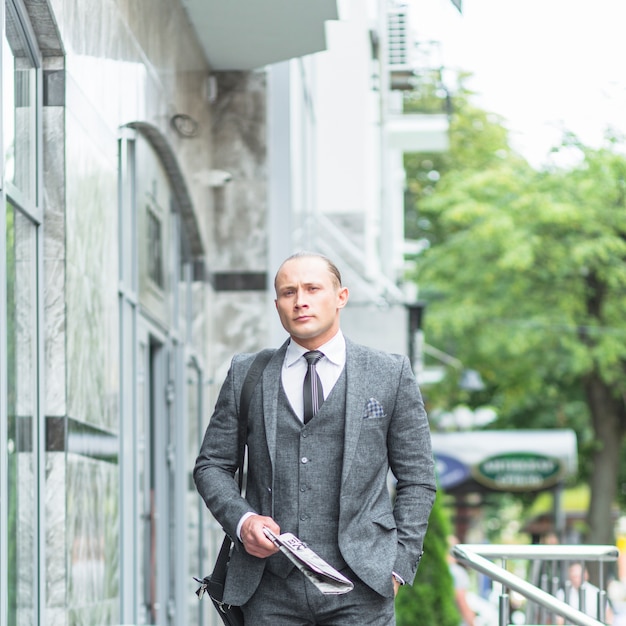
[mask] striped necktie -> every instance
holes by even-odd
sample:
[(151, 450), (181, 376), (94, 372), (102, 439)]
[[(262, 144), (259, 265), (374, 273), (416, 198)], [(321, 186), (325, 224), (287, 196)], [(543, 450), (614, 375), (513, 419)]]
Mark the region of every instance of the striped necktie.
[(324, 356), (322, 352), (315, 350), (307, 352), (303, 355), (306, 360), (308, 365), (306, 374), (304, 380), (303, 388), (304, 410), (304, 423), (306, 424), (318, 411), (324, 400), (322, 385), (316, 370), (316, 363)]

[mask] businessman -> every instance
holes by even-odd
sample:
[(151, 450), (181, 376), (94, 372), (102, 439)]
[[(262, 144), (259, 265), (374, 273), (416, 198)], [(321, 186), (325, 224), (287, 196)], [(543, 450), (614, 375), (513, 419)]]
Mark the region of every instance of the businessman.
[[(413, 582), (421, 556), (424, 537), (436, 490), (430, 432), (421, 396), (407, 357), (377, 351), (351, 342), (340, 330), (340, 314), (349, 297), (336, 264), (320, 254), (302, 252), (286, 259), (275, 276), (276, 310), (289, 338), (272, 356), (251, 398), (248, 429), (248, 468), (246, 497), (241, 497), (234, 476), (237, 466), (237, 421), (241, 388), (254, 354), (235, 355), (221, 390), (193, 471), (197, 489), (215, 518), (236, 542), (225, 585), (224, 602), (241, 606), (247, 626), (394, 626), (394, 597), (400, 585)], [(275, 533), (292, 532), (354, 583), (354, 589), (345, 595), (327, 596), (318, 591), (263, 533), (264, 526)], [(387, 478), (390, 469), (397, 480), (394, 500), (389, 495)]]

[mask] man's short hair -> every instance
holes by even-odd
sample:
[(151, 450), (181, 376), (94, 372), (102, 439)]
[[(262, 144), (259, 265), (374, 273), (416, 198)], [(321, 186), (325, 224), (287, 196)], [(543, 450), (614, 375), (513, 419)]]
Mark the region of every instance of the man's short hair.
[(283, 266), (289, 261), (301, 258), (318, 258), (325, 262), (330, 273), (334, 284), (336, 288), (342, 288), (342, 281), (341, 274), (337, 266), (327, 257), (321, 253), (306, 251), (300, 251), (291, 255), (286, 259), (283, 262), (280, 266), (276, 274), (274, 281), (274, 285), (276, 288), (276, 279)]

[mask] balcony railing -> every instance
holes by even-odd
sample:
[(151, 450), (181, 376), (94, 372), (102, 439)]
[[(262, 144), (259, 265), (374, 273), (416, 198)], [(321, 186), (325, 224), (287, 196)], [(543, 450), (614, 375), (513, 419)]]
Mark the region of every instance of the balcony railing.
[[(605, 622), (607, 598), (605, 589), (606, 575), (604, 568), (606, 563), (616, 562), (619, 552), (615, 546), (567, 545), (502, 545), (458, 544), (452, 548), (451, 553), (461, 563), (483, 574), (502, 585), (502, 589), (499, 599), (499, 626), (508, 626), (510, 622), (510, 605), (509, 590), (515, 591), (549, 615), (562, 617), (570, 624), (577, 626), (604, 626)], [(533, 562), (548, 562), (557, 563), (580, 562), (584, 568), (587, 563), (597, 564), (599, 577), (598, 586), (600, 590), (598, 597), (598, 620), (562, 601), (553, 594), (505, 569), (508, 561), (514, 560), (527, 560)], [(494, 564), (493, 559), (501, 559), (501, 565)]]

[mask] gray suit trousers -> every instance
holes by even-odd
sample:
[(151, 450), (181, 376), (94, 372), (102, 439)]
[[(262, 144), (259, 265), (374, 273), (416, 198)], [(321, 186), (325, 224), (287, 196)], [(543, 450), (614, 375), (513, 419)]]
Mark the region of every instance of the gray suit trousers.
[(266, 568), (260, 583), (254, 595), (242, 608), (246, 626), (395, 626), (394, 607), (394, 600), (380, 595), (359, 580), (348, 567), (341, 572), (354, 582), (354, 589), (346, 594), (340, 595), (324, 595), (295, 567), (285, 580), (273, 574)]

